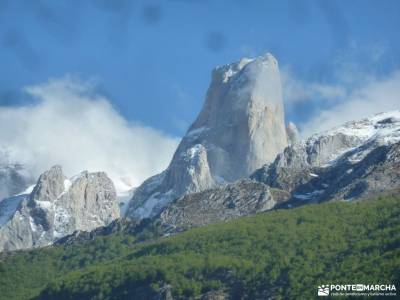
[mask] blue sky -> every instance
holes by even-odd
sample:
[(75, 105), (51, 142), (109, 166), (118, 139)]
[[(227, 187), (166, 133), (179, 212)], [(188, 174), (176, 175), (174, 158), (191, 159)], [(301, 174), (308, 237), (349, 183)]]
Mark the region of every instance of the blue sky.
[[(172, 136), (181, 136), (200, 110), (210, 78), (211, 69), (215, 66), (237, 60), (241, 57), (259, 55), (267, 51), (272, 52), (279, 60), (281, 68), (290, 70), (291, 76), (302, 82), (332, 85), (358, 83), (344, 82), (339, 74), (347, 71), (350, 66), (359, 73), (383, 76), (399, 68), (400, 62), (400, 2), (395, 0), (369, 1), (250, 1), (239, 0), (225, 1), (190, 0), (138, 1), (121, 0), (117, 1), (98, 0), (88, 1), (14, 1), (0, 0), (0, 106), (22, 105), (31, 100), (21, 93), (21, 87), (43, 83), (52, 78), (60, 78), (68, 74), (86, 80), (95, 80), (98, 93), (105, 95), (125, 118), (160, 130)], [(331, 104), (315, 99), (294, 104), (287, 110), (287, 118), (298, 123), (304, 122)]]

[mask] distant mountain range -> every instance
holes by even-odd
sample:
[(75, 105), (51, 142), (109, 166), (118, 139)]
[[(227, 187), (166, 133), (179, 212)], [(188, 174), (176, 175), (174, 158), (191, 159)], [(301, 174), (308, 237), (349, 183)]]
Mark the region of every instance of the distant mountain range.
[[(353, 121), (301, 141), (295, 124), (285, 122), (279, 70), (277, 60), (270, 54), (252, 59), (246, 59), (214, 69), (204, 105), (199, 115), (182, 139), (168, 167), (165, 171), (150, 178), (132, 192), (131, 199), (122, 207), (112, 182), (105, 173), (84, 173), (69, 179), (62, 172), (61, 167), (56, 166), (43, 173), (35, 184), (21, 165), (0, 164), (0, 252), (46, 246), (61, 240), (72, 242), (80, 233), (94, 231), (95, 235), (114, 228), (134, 228), (140, 224), (160, 224), (164, 234), (172, 234), (195, 227), (279, 208), (291, 208), (306, 204), (340, 200), (351, 201), (368, 198), (400, 187), (400, 111), (385, 112), (365, 119)], [(121, 217), (130, 220), (134, 225), (121, 226), (124, 221), (116, 221)]]

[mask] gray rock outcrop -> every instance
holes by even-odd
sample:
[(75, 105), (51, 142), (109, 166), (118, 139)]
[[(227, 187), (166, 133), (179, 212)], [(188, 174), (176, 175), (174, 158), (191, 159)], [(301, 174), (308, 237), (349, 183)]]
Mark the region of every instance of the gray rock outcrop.
[(360, 161), (352, 162), (350, 157), (354, 154), (352, 151), (341, 157), (339, 161), (333, 165), (316, 170), (313, 177), (307, 182), (296, 187), (293, 193), (293, 201), (319, 202), (331, 200), (355, 200), (363, 198), (369, 198), (384, 192), (400, 188), (400, 143), (385, 145), (380, 145), (370, 150)]
[(255, 170), (267, 162), (271, 162), (288, 144), (285, 125), (280, 77), (277, 60), (270, 54), (253, 59), (243, 59), (238, 62), (213, 69), (211, 82), (202, 111), (191, 126), (178, 147), (168, 168), (161, 174), (155, 176), (144, 182), (136, 191), (127, 210), (127, 216), (136, 219), (154, 216), (169, 202), (185, 194), (197, 192), (214, 187), (222, 183), (229, 183), (248, 176)]
[(20, 196), (17, 208), (14, 212), (10, 211), (8, 219), (0, 225), (0, 251), (8, 251), (49, 245), (56, 240), (77, 230), (90, 231), (98, 227), (107, 225), (119, 216), (119, 209), (114, 185), (104, 172), (93, 173), (83, 172), (79, 175), (69, 179), (63, 174), (60, 166), (55, 166), (41, 175), (31, 194)]
[(289, 194), (280, 190), (270, 188), (262, 183), (246, 179), (229, 184), (197, 193), (187, 194), (167, 205), (156, 219), (160, 220), (162, 225), (167, 228), (172, 232), (182, 231), (191, 228), (228, 220), (272, 209), (275, 205), (283, 203), (289, 198)]

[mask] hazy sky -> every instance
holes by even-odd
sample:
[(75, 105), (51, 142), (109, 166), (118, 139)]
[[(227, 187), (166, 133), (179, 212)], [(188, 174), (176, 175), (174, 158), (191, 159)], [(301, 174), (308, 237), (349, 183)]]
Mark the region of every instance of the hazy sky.
[[(210, 78), (210, 71), (214, 66), (236, 60), (243, 56), (255, 56), (270, 50), (277, 58), (282, 68), (289, 67), (293, 76), (298, 79), (326, 84), (331, 84), (337, 81), (343, 68), (351, 67), (378, 76), (400, 68), (400, 40), (398, 32), (400, 25), (400, 2), (395, 0), (369, 1), (277, 1), (238, 0), (222, 1), (193, 0), (137, 1), (133, 0), (53, 1), (14, 1), (0, 0), (0, 105), (18, 105), (22, 100), (18, 92), (23, 86), (43, 83), (50, 78), (62, 77), (67, 74), (78, 76), (84, 80), (96, 80), (99, 91), (107, 96), (116, 108), (127, 119), (141, 122), (175, 136), (181, 135), (200, 109)], [(297, 122), (305, 120), (321, 106), (311, 99), (309, 104), (301, 106), (300, 112), (287, 116)]]
[[(70, 90), (71, 80), (76, 86), (80, 81), (86, 88), (89, 82), (91, 93), (97, 95), (92, 100), (103, 96), (110, 105), (108, 109), (126, 121), (128, 126), (152, 128), (169, 149), (163, 167), (167, 163), (177, 137), (182, 136), (201, 108), (210, 78), (211, 69), (215, 66), (237, 60), (244, 56), (255, 56), (269, 51), (278, 59), (283, 76), (287, 119), (297, 123), (305, 135), (351, 118), (398, 107), (400, 90), (400, 40), (398, 31), (400, 27), (400, 0), (325, 1), (189, 0), (139, 1), (130, 0), (54, 1), (36, 1), (0, 0), (0, 114), (10, 115), (10, 110), (35, 106), (39, 100), (56, 98), (58, 102), (61, 94), (80, 93), (76, 87)], [(40, 87), (44, 93), (39, 96), (32, 94), (32, 87)], [(86, 103), (87, 95), (82, 100), (71, 102), (71, 106)], [(2, 122), (2, 126), (21, 126), (17, 116), (16, 124)], [(52, 84), (60, 87), (54, 95), (50, 94)], [(62, 114), (61, 106), (57, 106), (57, 111)], [(66, 104), (70, 100), (61, 97)]]

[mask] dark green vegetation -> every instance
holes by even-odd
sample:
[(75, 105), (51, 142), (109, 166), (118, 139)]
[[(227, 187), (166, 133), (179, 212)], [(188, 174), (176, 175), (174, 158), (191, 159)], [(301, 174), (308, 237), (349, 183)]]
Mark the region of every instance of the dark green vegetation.
[(274, 298), (311, 299), (316, 296), (317, 285), (331, 283), (399, 284), (400, 277), (400, 196), (388, 196), (373, 200), (356, 203), (339, 202), (305, 206), (298, 209), (273, 211), (220, 224), (194, 229), (178, 235), (152, 242), (136, 243), (133, 236), (114, 236), (104, 237), (79, 245), (62, 246), (14, 254), (0, 261), (0, 299), (28, 299), (36, 297), (40, 299), (147, 299), (156, 294), (159, 289), (167, 284), (172, 285), (172, 294), (183, 299), (192, 298), (211, 290), (226, 289), (232, 298), (263, 299), (269, 296)]

